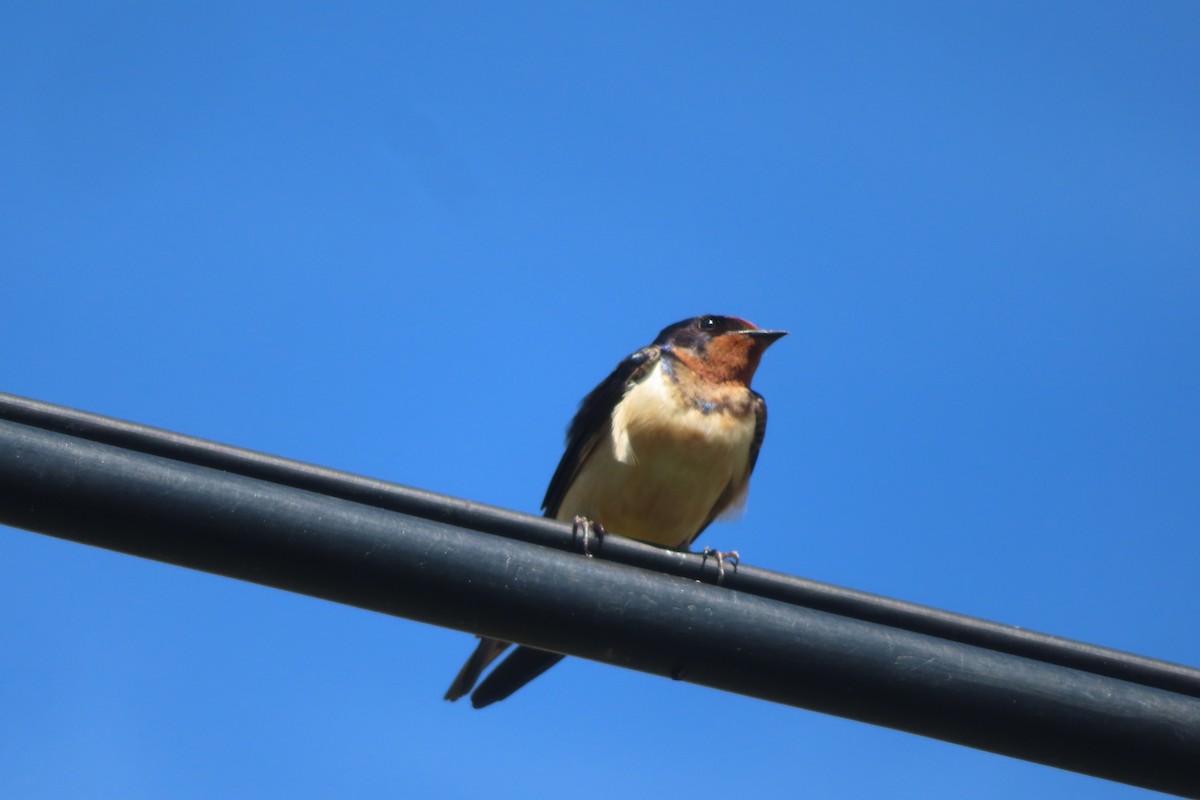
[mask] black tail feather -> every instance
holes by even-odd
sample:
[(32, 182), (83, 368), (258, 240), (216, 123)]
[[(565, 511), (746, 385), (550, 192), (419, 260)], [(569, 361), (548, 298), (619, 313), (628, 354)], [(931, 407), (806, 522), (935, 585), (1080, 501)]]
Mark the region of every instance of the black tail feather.
[(527, 647), (520, 646), (491, 672), (471, 695), (471, 701), (474, 708), (481, 708), (504, 699), (543, 673), (562, 659), (562, 655)]
[(480, 643), (459, 672), (444, 696), (447, 701), (455, 701), (471, 692), (483, 671), (502, 653), (509, 647), (509, 643), (480, 636)]

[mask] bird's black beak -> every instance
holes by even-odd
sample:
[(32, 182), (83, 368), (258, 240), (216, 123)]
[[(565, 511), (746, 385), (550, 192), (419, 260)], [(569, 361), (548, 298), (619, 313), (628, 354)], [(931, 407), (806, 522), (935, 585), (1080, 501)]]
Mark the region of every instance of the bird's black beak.
[(765, 348), (787, 334), (787, 331), (779, 330), (761, 330), (756, 329), (750, 330), (740, 331), (744, 334), (758, 340), (763, 348)]

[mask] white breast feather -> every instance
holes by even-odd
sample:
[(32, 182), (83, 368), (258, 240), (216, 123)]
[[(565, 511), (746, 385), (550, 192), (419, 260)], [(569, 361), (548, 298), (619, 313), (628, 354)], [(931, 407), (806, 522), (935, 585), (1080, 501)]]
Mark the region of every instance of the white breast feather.
[(745, 478), (756, 425), (754, 414), (739, 415), (717, 411), (705, 414), (695, 407), (681, 410), (674, 386), (659, 365), (642, 381), (630, 389), (613, 412), (608, 433), (597, 444), (566, 493), (557, 517), (564, 520), (579, 514), (590, 517), (611, 530), (637, 539), (673, 547), (686, 545), (707, 520), (720, 496), (732, 485), (739, 485)]
[[(619, 462), (634, 465), (639, 458), (632, 443), (638, 433), (659, 430), (661, 434), (695, 446), (698, 452), (711, 449), (716, 456), (723, 451), (735, 456), (730, 463), (737, 462), (740, 454), (743, 468), (753, 440), (756, 424), (753, 416), (737, 417), (722, 413), (704, 413), (696, 407), (680, 413), (671, 383), (659, 362), (645, 379), (630, 389), (623, 401), (617, 405), (612, 418), (613, 454)], [(663, 421), (669, 421), (672, 431), (663, 430)]]

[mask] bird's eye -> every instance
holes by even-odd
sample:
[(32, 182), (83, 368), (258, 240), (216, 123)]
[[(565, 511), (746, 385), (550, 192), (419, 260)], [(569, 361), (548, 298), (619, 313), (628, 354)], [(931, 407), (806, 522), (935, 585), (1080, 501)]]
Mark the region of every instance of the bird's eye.
[(718, 326), (718, 320), (714, 317), (705, 317), (701, 319), (699, 326), (701, 330), (710, 331), (715, 330)]

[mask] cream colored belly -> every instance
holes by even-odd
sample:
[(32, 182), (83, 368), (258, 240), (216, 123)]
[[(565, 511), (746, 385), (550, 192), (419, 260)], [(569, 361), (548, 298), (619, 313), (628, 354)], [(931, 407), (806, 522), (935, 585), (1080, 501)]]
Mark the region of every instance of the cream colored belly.
[(579, 514), (600, 523), (605, 529), (640, 540), (671, 547), (686, 546), (706, 522), (718, 500), (729, 488), (743, 485), (755, 429), (754, 415), (715, 411), (705, 415), (695, 408), (679, 411), (671, 394), (672, 388), (658, 366), (649, 378), (632, 388), (614, 414), (608, 434), (602, 438), (574, 480), (559, 509), (558, 519), (569, 520)]

